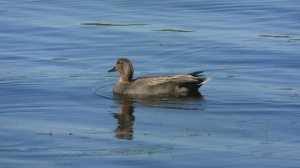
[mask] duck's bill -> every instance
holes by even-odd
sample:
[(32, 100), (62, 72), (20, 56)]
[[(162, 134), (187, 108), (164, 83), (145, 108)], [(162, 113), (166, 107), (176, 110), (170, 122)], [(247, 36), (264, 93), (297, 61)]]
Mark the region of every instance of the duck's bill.
[(107, 72), (113, 72), (117, 71), (116, 68), (117, 67), (114, 67)]

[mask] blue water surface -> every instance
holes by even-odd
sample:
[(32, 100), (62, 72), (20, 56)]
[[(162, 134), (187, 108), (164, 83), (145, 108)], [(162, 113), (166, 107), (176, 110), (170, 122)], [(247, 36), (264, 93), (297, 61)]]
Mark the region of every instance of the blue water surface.
[[(237, 167), (249, 168), (258, 167), (265, 168), (300, 167), (300, 30), (300, 0), (238, 0), (234, 1), (224, 0), (153, 0), (149, 1), (93, 0), (81, 1), (51, 0), (10, 0), (0, 2), (0, 168), (65, 167), (220, 167), (228, 168)], [(202, 70), (213, 79), (200, 88), (203, 99), (167, 100), (125, 100), (114, 97), (111, 92), (113, 84), (118, 80), (118, 73), (107, 73), (121, 56), (132, 60), (135, 70), (135, 77), (150, 75), (176, 75)]]

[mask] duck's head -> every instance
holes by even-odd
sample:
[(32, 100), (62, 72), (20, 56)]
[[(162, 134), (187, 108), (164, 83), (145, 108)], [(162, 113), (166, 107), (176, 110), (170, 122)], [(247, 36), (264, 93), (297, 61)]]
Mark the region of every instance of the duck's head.
[(129, 82), (131, 81), (133, 77), (133, 73), (134, 71), (133, 66), (130, 60), (126, 58), (119, 58), (115, 66), (110, 70), (107, 72), (113, 72), (117, 71), (119, 72), (121, 76), (119, 81), (122, 82)]

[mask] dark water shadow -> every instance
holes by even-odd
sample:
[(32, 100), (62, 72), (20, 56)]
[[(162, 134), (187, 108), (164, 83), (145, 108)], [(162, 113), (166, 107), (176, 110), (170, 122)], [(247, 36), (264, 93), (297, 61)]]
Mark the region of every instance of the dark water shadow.
[(119, 112), (115, 113), (112, 113), (113, 117), (117, 120), (117, 125), (114, 131), (115, 133), (115, 137), (119, 139), (128, 140), (133, 140), (134, 136), (134, 123), (136, 119), (134, 112), (135, 107), (157, 108), (161, 109), (182, 110), (187, 110), (194, 111), (199, 109), (195, 108), (184, 107), (180, 105), (180, 102), (187, 101), (200, 101), (204, 98), (203, 97), (200, 92), (190, 95), (182, 97), (154, 97), (156, 98), (150, 97), (145, 97), (141, 98), (126, 96), (114, 95), (114, 99), (119, 105)]

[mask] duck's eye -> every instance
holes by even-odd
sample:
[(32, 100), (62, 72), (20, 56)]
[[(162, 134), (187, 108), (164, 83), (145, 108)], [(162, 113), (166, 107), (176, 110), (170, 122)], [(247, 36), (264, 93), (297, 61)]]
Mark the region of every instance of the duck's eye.
[(120, 61), (117, 61), (117, 64), (120, 64)]

